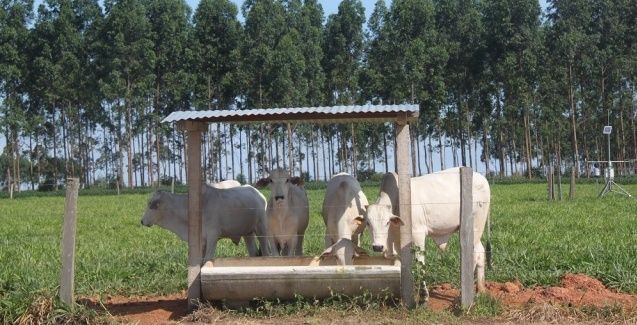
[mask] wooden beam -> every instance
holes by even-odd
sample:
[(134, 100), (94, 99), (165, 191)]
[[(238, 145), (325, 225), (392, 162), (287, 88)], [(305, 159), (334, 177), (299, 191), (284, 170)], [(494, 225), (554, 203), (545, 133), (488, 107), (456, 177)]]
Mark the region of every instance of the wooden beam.
[(472, 185), (473, 175), (472, 169), (468, 167), (460, 167), (460, 201), (461, 205), (460, 214), (460, 238), (461, 260), (461, 304), (463, 308), (468, 308), (473, 304), (475, 295), (474, 280), (474, 220), (472, 211), (473, 201)]
[(201, 200), (202, 185), (201, 172), (201, 140), (202, 132), (206, 129), (207, 123), (186, 121), (179, 124), (186, 132), (187, 142), (186, 153), (188, 160), (187, 180), (188, 186), (188, 288), (187, 292), (188, 304), (188, 308), (191, 312), (197, 305), (201, 298), (201, 280), (200, 276), (203, 252), (202, 237), (202, 225)]
[(396, 149), (399, 197), (400, 217), (404, 224), (400, 229), (400, 240), (401, 246), (400, 250), (401, 264), (401, 299), (404, 306), (409, 309), (413, 309), (416, 306), (414, 294), (414, 279), (411, 271), (413, 258), (412, 249), (412, 231), (411, 208), (411, 189), (410, 185), (411, 175), (410, 134), (409, 127), (406, 116), (397, 122), (396, 137), (397, 144)]
[(62, 263), (60, 287), (59, 295), (62, 302), (72, 307), (74, 302), (74, 267), (75, 247), (76, 229), (77, 203), (79, 183), (79, 178), (68, 178), (66, 186), (66, 192), (62, 240)]

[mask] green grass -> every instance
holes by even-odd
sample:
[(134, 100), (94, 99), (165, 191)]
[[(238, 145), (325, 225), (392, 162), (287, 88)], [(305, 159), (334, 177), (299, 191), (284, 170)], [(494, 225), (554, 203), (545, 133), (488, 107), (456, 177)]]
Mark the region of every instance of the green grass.
[[(602, 199), (596, 199), (602, 184), (578, 184), (576, 201), (546, 202), (546, 186), (542, 184), (495, 184), (492, 188), (492, 238), (494, 269), (487, 271), (487, 279), (494, 281), (520, 280), (524, 285), (548, 285), (557, 283), (565, 272), (583, 273), (598, 278), (608, 286), (630, 293), (637, 293), (637, 273), (635, 269), (637, 258), (637, 200), (611, 194)], [(145, 228), (139, 223), (149, 196), (145, 193), (128, 193), (120, 196), (80, 193), (78, 208), (76, 271), (76, 293), (80, 296), (111, 295), (145, 295), (174, 293), (186, 288), (187, 245), (170, 232), (157, 227)], [(0, 198), (0, 324), (14, 319), (26, 310), (34, 296), (41, 294), (55, 295), (59, 284), (60, 260), (60, 246), (64, 196), (41, 196), (25, 195), (13, 200)], [(459, 283), (459, 264), (458, 237), (454, 236), (446, 252), (439, 252), (431, 242), (427, 245), (425, 278), (429, 285), (444, 282)], [(320, 211), (325, 188), (317, 186), (308, 191), (312, 220), (305, 236), (304, 248), (306, 256), (320, 254), (324, 248), (324, 227)], [(228, 240), (221, 240), (217, 256), (246, 256), (244, 244), (236, 246)], [(378, 186), (367, 185), (363, 188), (371, 202), (377, 198)], [(624, 185), (630, 193), (637, 194), (637, 185)], [(363, 246), (370, 251), (368, 233), (364, 234)], [(565, 197), (569, 186), (564, 186)]]

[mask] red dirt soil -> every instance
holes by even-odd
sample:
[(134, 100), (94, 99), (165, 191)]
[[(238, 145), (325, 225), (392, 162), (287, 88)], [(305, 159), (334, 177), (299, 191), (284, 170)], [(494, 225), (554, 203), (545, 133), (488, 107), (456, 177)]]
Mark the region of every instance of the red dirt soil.
[[(525, 288), (518, 281), (505, 283), (487, 282), (487, 290), (490, 295), (501, 301), (504, 306), (517, 307), (528, 304), (554, 304), (572, 306), (599, 306), (620, 305), (626, 308), (637, 308), (637, 295), (624, 294), (608, 289), (598, 280), (582, 274), (566, 274), (562, 279), (560, 285), (555, 287), (543, 287)], [(85, 299), (83, 303), (98, 310), (106, 309), (117, 321), (144, 324), (157, 324), (174, 323), (187, 314), (185, 292), (173, 295), (156, 297), (108, 297), (101, 302), (95, 298)], [(460, 290), (449, 284), (437, 285), (430, 289), (430, 298), (426, 305), (433, 310), (441, 310), (450, 309), (459, 296)]]

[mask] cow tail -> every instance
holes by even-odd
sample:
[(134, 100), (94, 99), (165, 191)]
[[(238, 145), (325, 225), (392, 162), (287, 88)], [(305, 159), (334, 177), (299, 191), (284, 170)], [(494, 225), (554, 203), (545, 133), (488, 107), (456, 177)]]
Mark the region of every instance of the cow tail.
[(490, 214), (490, 210), (487, 214), (487, 241), (485, 251), (486, 249), (486, 262), (488, 270), (492, 270), (492, 256), (491, 235), (491, 231)]

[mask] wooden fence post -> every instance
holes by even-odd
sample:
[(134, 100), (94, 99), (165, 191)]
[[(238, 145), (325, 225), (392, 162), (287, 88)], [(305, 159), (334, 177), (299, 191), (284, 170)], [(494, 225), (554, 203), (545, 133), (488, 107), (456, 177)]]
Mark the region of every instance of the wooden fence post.
[(473, 173), (472, 169), (468, 167), (460, 167), (460, 183), (461, 193), (460, 201), (461, 205), (460, 214), (460, 237), (461, 259), (461, 304), (463, 308), (468, 308), (473, 304), (475, 295), (474, 280), (474, 237), (473, 228), (474, 220), (472, 211), (473, 201), (472, 185)]
[(550, 164), (547, 169), (548, 169), (547, 178), (548, 188), (547, 193), (548, 197), (548, 201), (551, 201), (555, 199), (554, 192), (553, 166)]
[(77, 205), (79, 182), (79, 178), (67, 178), (65, 205), (62, 240), (62, 263), (60, 289), (59, 295), (62, 302), (73, 307), (74, 297), (74, 265), (75, 247), (76, 227)]

